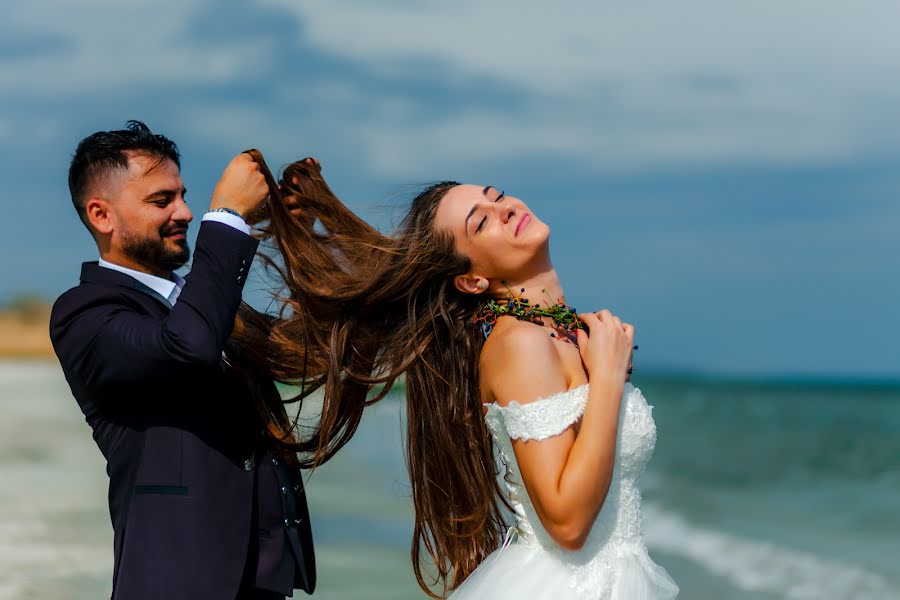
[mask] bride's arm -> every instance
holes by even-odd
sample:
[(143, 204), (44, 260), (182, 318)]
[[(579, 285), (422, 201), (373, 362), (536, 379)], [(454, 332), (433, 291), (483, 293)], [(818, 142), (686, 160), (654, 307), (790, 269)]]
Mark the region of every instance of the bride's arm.
[[(601, 320), (592, 315), (583, 317), (593, 331), (589, 339), (585, 333), (579, 336), (580, 347), (590, 382), (588, 400), (578, 433), (570, 426), (560, 434), (537, 441), (512, 440), (517, 462), (526, 488), (544, 528), (560, 546), (574, 551), (583, 545), (605, 500), (613, 471), (619, 411), (633, 336), (633, 327), (625, 326), (605, 310)], [(490, 396), (502, 406), (514, 400), (523, 403), (564, 391), (567, 386), (562, 362), (546, 331), (529, 328), (518, 328), (504, 336), (491, 354), (495, 358), (482, 368)]]

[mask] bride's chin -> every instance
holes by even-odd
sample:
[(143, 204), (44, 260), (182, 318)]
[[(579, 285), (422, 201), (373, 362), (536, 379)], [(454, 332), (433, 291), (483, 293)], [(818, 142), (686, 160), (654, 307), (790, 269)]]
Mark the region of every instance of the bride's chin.
[(545, 242), (549, 239), (551, 232), (550, 226), (541, 221), (537, 220), (529, 225), (534, 225), (534, 227), (527, 227), (526, 230), (531, 229), (530, 235), (537, 239), (541, 240)]
[(535, 231), (534, 241), (535, 249), (535, 256), (549, 252), (550, 228), (545, 225), (542, 231)]

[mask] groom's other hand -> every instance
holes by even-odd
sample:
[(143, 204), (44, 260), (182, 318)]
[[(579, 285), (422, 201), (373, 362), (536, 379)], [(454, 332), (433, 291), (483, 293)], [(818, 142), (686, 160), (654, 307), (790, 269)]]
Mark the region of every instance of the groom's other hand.
[(258, 208), (269, 195), (269, 189), (257, 163), (245, 152), (235, 157), (225, 169), (215, 188), (209, 210), (224, 208), (238, 212), (245, 219)]
[[(292, 176), (290, 180), (291, 184), (289, 187), (283, 180), (281, 189), (283, 194), (284, 204), (294, 218), (302, 222), (306, 227), (312, 227), (314, 222), (314, 214), (307, 209), (309, 202), (304, 202), (303, 195), (303, 183), (300, 177), (296, 176)], [(314, 157), (307, 157), (295, 165), (303, 164), (310, 170), (306, 171), (306, 177), (317, 176), (322, 172), (322, 167), (319, 160)], [(317, 178), (321, 182), (321, 176)]]

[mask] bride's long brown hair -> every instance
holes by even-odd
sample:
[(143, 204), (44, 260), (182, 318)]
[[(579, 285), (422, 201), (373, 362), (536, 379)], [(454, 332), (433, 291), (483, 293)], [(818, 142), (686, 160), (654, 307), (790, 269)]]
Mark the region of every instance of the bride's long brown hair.
[[(289, 165), (276, 183), (258, 152), (251, 151), (269, 181), (271, 196), (268, 221), (261, 234), (278, 250), (263, 258), (284, 285), (280, 318), (274, 320), (249, 310), (241, 310), (236, 336), (256, 361), (277, 380), (297, 385), (300, 391), (287, 402), (301, 401), (319, 388), (324, 392), (320, 421), (309, 431), (284, 431), (281, 419), (271, 419), (270, 432), (299, 454), (303, 466), (322, 465), (350, 440), (360, 422), (364, 407), (384, 398), (401, 375), (405, 375), (407, 420), (406, 453), (415, 511), (411, 556), (417, 581), (429, 595), (438, 599), (457, 587), (501, 541), (504, 500), (498, 485), (492, 443), (483, 415), (477, 366), (485, 337), (470, 321), (478, 306), (476, 298), (457, 291), (452, 277), (470, 271), (470, 261), (455, 251), (452, 236), (435, 230), (435, 216), (440, 199), (458, 183), (447, 181), (433, 184), (416, 196), (396, 233), (385, 236), (355, 215), (330, 191), (318, 165), (304, 160)], [(283, 201), (286, 196), (298, 201), (303, 217), (294, 217)], [(437, 567), (433, 577), (429, 576), (429, 561)]]

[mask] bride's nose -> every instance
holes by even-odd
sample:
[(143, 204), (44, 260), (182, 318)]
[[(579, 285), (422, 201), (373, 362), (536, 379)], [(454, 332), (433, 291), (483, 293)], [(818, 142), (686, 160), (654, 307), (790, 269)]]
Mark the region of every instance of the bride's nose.
[(504, 224), (508, 223), (515, 215), (515, 210), (511, 208), (503, 207), (500, 212), (501, 220)]

